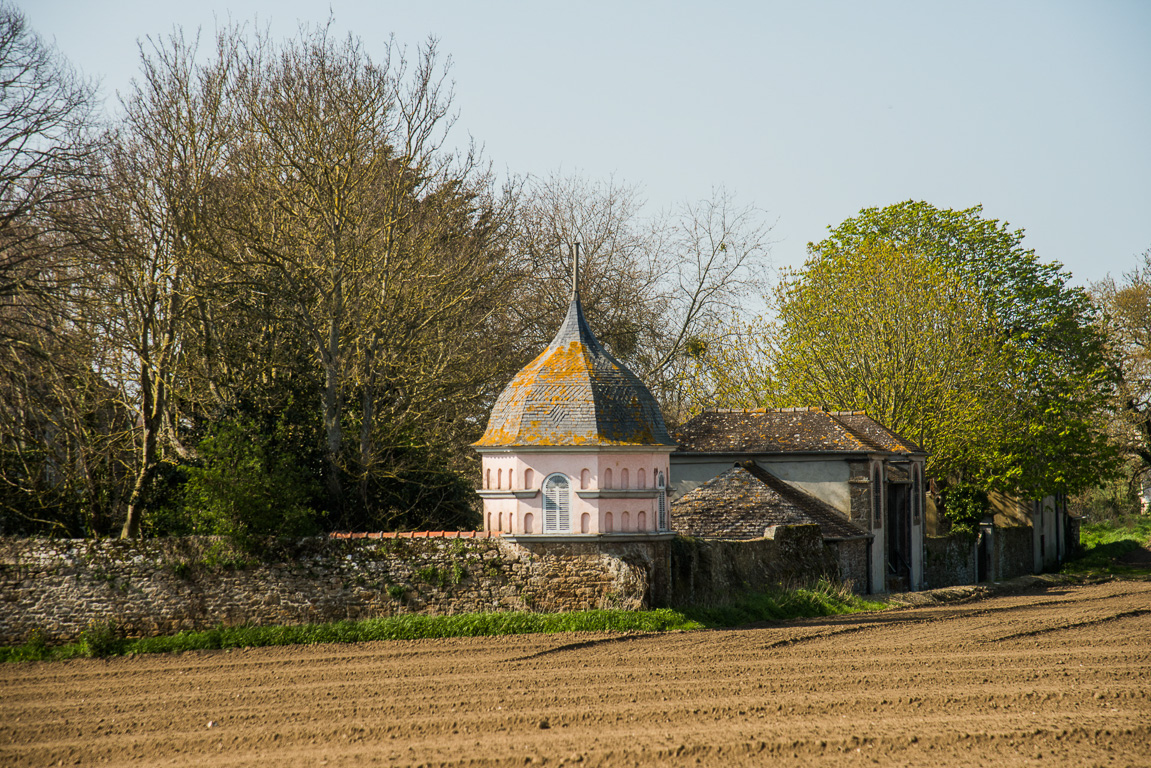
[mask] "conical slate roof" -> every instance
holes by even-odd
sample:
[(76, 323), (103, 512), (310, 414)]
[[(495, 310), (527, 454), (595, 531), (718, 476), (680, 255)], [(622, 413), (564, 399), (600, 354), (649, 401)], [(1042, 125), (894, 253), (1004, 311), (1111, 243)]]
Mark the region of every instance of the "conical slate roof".
[(578, 294), (574, 293), (565, 319), (555, 337), (546, 349), (515, 376), (496, 401), (486, 432), (475, 445), (479, 447), (528, 446), (595, 446), (674, 445), (655, 399), (641, 381), (602, 347), (586, 322)]

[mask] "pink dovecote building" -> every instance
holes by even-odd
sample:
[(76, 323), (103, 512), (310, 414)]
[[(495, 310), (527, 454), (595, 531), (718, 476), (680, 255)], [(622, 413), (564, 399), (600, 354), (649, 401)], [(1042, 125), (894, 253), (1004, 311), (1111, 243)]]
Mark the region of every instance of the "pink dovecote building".
[(643, 382), (604, 349), (587, 324), (573, 279), (572, 297), (565, 320), (547, 348), (516, 375), (497, 399), (485, 435), (473, 446), (482, 456), (482, 496), (485, 530), (512, 535), (538, 535), (542, 537), (589, 536), (629, 538), (671, 533), (667, 495), (670, 453), (676, 449), (656, 401)]

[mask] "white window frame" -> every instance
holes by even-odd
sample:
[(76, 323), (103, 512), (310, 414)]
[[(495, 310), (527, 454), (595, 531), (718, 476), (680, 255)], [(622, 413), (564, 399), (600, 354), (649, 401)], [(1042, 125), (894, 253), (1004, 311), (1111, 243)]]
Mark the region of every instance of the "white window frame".
[(545, 478), (542, 486), (543, 506), (543, 520), (542, 533), (565, 533), (571, 531), (571, 491), (572, 483), (569, 477), (561, 473), (554, 473)]

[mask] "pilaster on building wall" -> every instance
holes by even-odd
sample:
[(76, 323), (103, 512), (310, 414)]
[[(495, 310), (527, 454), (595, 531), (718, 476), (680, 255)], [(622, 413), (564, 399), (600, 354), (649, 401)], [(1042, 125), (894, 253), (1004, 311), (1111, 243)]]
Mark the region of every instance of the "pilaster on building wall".
[(871, 495), (871, 481), (870, 462), (862, 461), (853, 461), (848, 463), (850, 475), (849, 481), (850, 491), (850, 507), (848, 518), (866, 529), (871, 528), (871, 512), (872, 508)]

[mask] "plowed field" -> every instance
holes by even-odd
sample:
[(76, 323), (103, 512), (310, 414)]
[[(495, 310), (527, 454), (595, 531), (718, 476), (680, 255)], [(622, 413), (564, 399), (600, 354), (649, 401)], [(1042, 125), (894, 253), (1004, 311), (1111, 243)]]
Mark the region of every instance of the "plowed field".
[(1151, 582), (1116, 582), (992, 598), (977, 602), (733, 630), (660, 635), (558, 635), (281, 648), (47, 663), (6, 664), (0, 670), (0, 765), (522, 765), (758, 765), (771, 764), (972, 766), (1057, 765), (1151, 766)]

